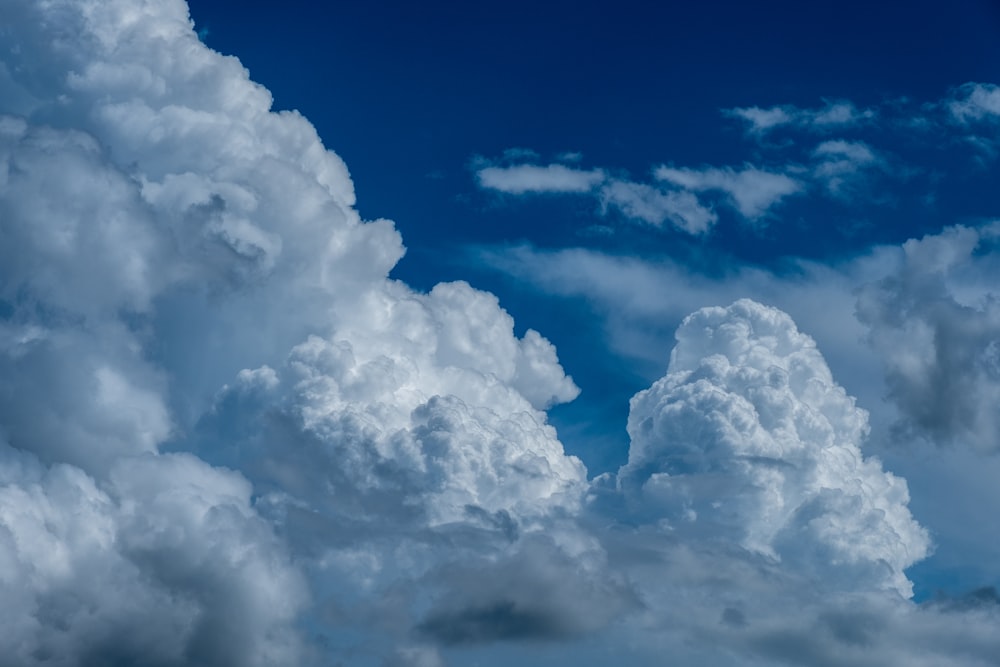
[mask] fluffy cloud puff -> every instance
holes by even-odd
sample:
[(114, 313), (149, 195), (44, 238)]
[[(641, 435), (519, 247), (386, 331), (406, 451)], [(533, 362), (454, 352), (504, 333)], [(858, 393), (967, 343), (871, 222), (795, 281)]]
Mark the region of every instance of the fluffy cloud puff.
[(740, 543), (744, 548), (847, 586), (883, 586), (909, 597), (912, 589), (902, 570), (928, 553), (929, 538), (907, 511), (908, 494), (905, 481), (883, 471), (878, 460), (863, 457), (859, 447), (867, 432), (867, 416), (834, 380), (815, 345), (783, 312), (743, 299), (726, 308), (705, 308), (683, 320), (666, 376), (632, 399), (628, 428), (631, 439), (629, 460), (619, 473), (619, 483), (637, 505), (673, 532)]
[[(240, 454), (244, 457), (252, 444), (276, 471), (292, 466), (306, 476), (320, 475), (324, 480), (300, 489), (306, 497), (333, 495), (321, 501), (340, 503), (343, 497), (395, 499), (401, 513), (404, 507), (426, 511), (430, 524), (460, 520), (470, 505), (490, 512), (514, 510), (519, 516), (544, 514), (549, 503), (574, 508), (585, 485), (586, 472), (577, 458), (566, 456), (540, 408), (574, 397), (578, 390), (560, 370), (551, 345), (531, 330), (521, 339), (514, 337), (512, 319), (497, 306), (496, 298), (462, 283), (439, 284), (428, 294), (417, 294), (395, 282), (368, 294), (365, 308), (329, 338), (312, 337), (294, 348), (280, 374), (267, 367), (240, 373), (236, 382), (221, 394), (215, 413), (203, 425), (222, 439), (233, 437), (232, 424), (263, 418), (273, 434), (262, 438), (256, 427), (247, 429), (250, 441)], [(295, 484), (286, 480), (281, 486), (291, 491)], [(392, 519), (379, 513), (378, 521)]]

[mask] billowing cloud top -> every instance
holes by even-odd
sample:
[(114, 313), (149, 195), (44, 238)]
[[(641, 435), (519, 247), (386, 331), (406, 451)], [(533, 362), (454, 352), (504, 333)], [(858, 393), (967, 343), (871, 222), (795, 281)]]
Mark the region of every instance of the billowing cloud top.
[(863, 457), (859, 447), (868, 430), (867, 415), (835, 382), (811, 338), (799, 332), (787, 314), (746, 299), (725, 308), (704, 308), (683, 320), (666, 376), (632, 399), (628, 428), (631, 439), (629, 460), (618, 475), (625, 492), (666, 520), (670, 530), (739, 542), (746, 548), (785, 562), (792, 567), (818, 568), (823, 579), (856, 578), (893, 588), (908, 597), (912, 590), (902, 570), (926, 555), (930, 541), (907, 511), (908, 494), (905, 481), (883, 471), (878, 460)]

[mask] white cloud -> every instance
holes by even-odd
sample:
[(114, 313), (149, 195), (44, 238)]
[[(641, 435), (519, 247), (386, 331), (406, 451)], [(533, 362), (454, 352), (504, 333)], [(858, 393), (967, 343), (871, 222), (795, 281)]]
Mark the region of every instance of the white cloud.
[(559, 164), (552, 164), (543, 166), (523, 164), (505, 167), (489, 166), (481, 168), (476, 172), (478, 182), (481, 187), (511, 194), (540, 193), (585, 193), (590, 191), (602, 182), (606, 177), (602, 170), (584, 170), (572, 168)]
[[(286, 367), (278, 374), (268, 368), (241, 372), (237, 382), (220, 396), (215, 418), (228, 422), (261, 423), (242, 446), (245, 459), (255, 447), (273, 469), (286, 469), (295, 478), (282, 483), (285, 491), (328, 512), (339, 513), (340, 498), (354, 498), (353, 520), (391, 521), (384, 511), (367, 516), (365, 508), (375, 496), (383, 506), (392, 503), (400, 516), (416, 510), (430, 526), (462, 520), (469, 506), (490, 512), (509, 511), (518, 516), (544, 516), (548, 506), (576, 506), (586, 474), (578, 459), (567, 457), (540, 409), (574, 398), (580, 390), (562, 373), (550, 344), (533, 331), (520, 340), (513, 335), (513, 322), (490, 294), (475, 291), (465, 283), (440, 284), (428, 295), (413, 294), (400, 285), (370, 294), (363, 308), (328, 339), (313, 336), (293, 349)], [(293, 439), (305, 447), (274, 451), (272, 440)], [(521, 387), (538, 402), (533, 406), (517, 388)], [(225, 430), (222, 438), (240, 438), (238, 434)], [(275, 409), (285, 417), (272, 423)], [(269, 436), (270, 428), (283, 429)]]
[(794, 123), (794, 114), (782, 107), (774, 107), (765, 109), (755, 106), (728, 110), (727, 114), (737, 117), (747, 122), (751, 132), (760, 134), (777, 127)]
[(766, 171), (750, 166), (738, 171), (728, 168), (683, 169), (661, 166), (654, 171), (655, 178), (695, 192), (712, 191), (721, 191), (730, 197), (733, 204), (742, 216), (750, 220), (755, 220), (766, 214), (770, 208), (786, 197), (799, 192), (803, 189), (802, 184), (785, 174)]
[(735, 542), (795, 569), (802, 568), (827, 585), (882, 586), (909, 597), (912, 589), (902, 570), (926, 556), (930, 544), (926, 533), (905, 509), (909, 498), (905, 481), (883, 471), (877, 459), (863, 459), (860, 447), (868, 432), (867, 415), (835, 382), (811, 338), (800, 333), (786, 313), (743, 299), (726, 308), (705, 308), (687, 317), (679, 328), (667, 375), (632, 399), (628, 427), (631, 440), (628, 463), (619, 472), (620, 484), (636, 503), (660, 518), (672, 533)]
[(696, 193), (718, 191), (726, 195), (725, 203), (731, 204), (742, 217), (752, 220), (760, 218), (785, 197), (803, 191), (803, 185), (788, 175), (764, 170), (749, 166), (737, 171), (730, 168), (678, 169), (662, 166), (654, 170), (654, 177), (664, 185), (651, 185), (620, 178), (609, 178), (604, 169), (582, 170), (558, 164), (539, 166), (527, 164), (503, 167), (491, 166), (482, 167), (475, 173), (481, 187), (513, 194), (538, 193), (569, 193), (595, 195), (599, 201), (602, 215), (614, 210), (628, 218), (659, 227), (669, 221), (674, 227), (693, 235), (706, 234), (719, 218), (713, 208), (701, 201)]
[[(539, 531), (550, 513), (574, 512), (586, 483), (583, 465), (565, 454), (542, 410), (579, 392), (559, 364), (553, 346), (531, 329), (520, 338), (494, 297), (457, 282), (420, 294), (385, 277), (404, 250), (390, 221), (361, 222), (346, 168), (298, 113), (270, 113), (270, 94), (250, 81), (239, 62), (206, 49), (192, 31), (184, 3), (69, 2), (5, 4), (1, 11), (6, 72), (33, 97), (0, 100), (0, 112), (31, 112), (0, 119), (0, 302), (0, 427), (18, 464), (4, 468), (5, 571), (18, 582), (17, 592), (0, 603), (9, 643), (3, 652), (13, 666), (143, 660), (150, 664), (297, 664), (305, 655), (296, 624), (310, 608), (302, 582), (347, 592), (364, 579), (364, 553), (388, 526), (408, 526), (409, 546), (419, 558), (401, 577), (428, 572), (448, 555), (432, 545), (454, 533), (469, 534), (473, 552), (487, 555), (506, 530)], [(186, 454), (161, 454), (168, 439), (172, 450), (198, 446), (200, 456), (241, 468), (247, 479)], [(338, 540), (321, 548), (328, 526), (363, 522), (369, 527), (338, 531)], [(396, 586), (401, 578), (388, 572), (380, 580)], [(263, 427), (253, 438), (245, 435), (250, 424)]]
[(639, 220), (655, 226), (661, 226), (667, 221), (682, 230), (694, 235), (706, 233), (717, 220), (717, 216), (713, 210), (701, 204), (696, 196), (688, 192), (666, 191), (644, 184), (612, 179), (600, 189), (600, 198), (603, 210), (613, 208), (618, 210), (627, 217)]
[[(422, 293), (386, 277), (404, 250), (391, 221), (362, 222), (346, 167), (298, 113), (272, 113), (270, 93), (252, 82), (238, 61), (209, 50), (197, 39), (181, 0), (16, 0), (0, 5), (0, 92), (0, 154), (0, 577), (2, 581), (0, 652), (12, 667), (133, 663), (156, 665), (258, 665), (388, 661), (432, 667), (471, 655), (501, 661), (496, 642), (518, 647), (544, 641), (549, 665), (597, 635), (663, 655), (657, 642), (733, 663), (740, 654), (809, 662), (796, 637), (814, 629), (826, 654), (858, 656), (829, 612), (850, 608), (842, 595), (855, 594), (872, 610), (882, 598), (861, 584), (905, 586), (899, 571), (921, 546), (905, 516), (902, 486), (871, 461), (852, 460), (859, 414), (831, 381), (760, 401), (759, 428), (804, 470), (767, 489), (743, 490), (756, 504), (743, 509), (752, 533), (728, 536), (718, 516), (703, 538), (686, 545), (640, 514), (674, 509), (641, 504), (637, 515), (605, 515), (580, 460), (568, 455), (543, 410), (579, 393), (548, 341), (531, 329), (520, 337), (496, 297), (456, 281)], [(711, 225), (715, 215), (690, 191), (624, 182), (612, 206), (699, 232)], [(512, 193), (559, 189), (604, 197), (604, 171), (522, 165), (497, 176)], [(768, 209), (778, 183), (748, 169), (713, 176), (744, 216)], [(737, 357), (712, 379), (731, 405), (757, 396), (743, 380), (763, 377), (755, 356)], [(811, 441), (791, 438), (785, 425), (808, 408), (821, 412), (830, 433), (845, 437), (822, 456)], [(980, 637), (978, 615), (931, 636), (968, 642), (967, 656), (993, 655), (996, 639)], [(816, 602), (817, 589), (799, 587), (812, 569), (838, 572), (836, 600)], [(768, 474), (760, 461), (729, 468), (736, 481), (761, 481)], [(765, 513), (776, 493), (781, 505), (806, 508), (782, 524)], [(633, 294), (631, 304), (646, 313), (665, 312), (661, 295)], [(798, 341), (808, 379), (827, 381), (823, 365)], [(864, 575), (876, 555), (886, 559), (886, 572), (869, 578), (839, 576), (854, 563)], [(670, 445), (637, 432), (636, 453), (662, 454)], [(796, 551), (787, 527), (803, 529), (818, 552)], [(781, 364), (788, 358), (768, 340), (734, 336), (734, 342), (756, 340)], [(890, 620), (884, 655), (904, 633)], [(726, 415), (690, 414), (717, 427)], [(901, 619), (912, 606), (895, 606), (883, 616)], [(823, 495), (805, 483), (821, 479), (831, 491)], [(689, 343), (676, 356), (704, 357)], [(845, 560), (834, 568), (816, 552)], [(720, 440), (708, 427), (705, 448)], [(702, 506), (700, 522), (717, 510)]]
[(842, 158), (854, 164), (862, 165), (874, 162), (876, 158), (870, 147), (864, 142), (859, 141), (851, 142), (840, 140), (831, 140), (819, 144), (813, 152), (815, 156), (825, 159), (831, 159)]
[(813, 109), (806, 109), (790, 105), (786, 105), (764, 108), (755, 106), (729, 109), (723, 112), (727, 115), (738, 118), (747, 124), (747, 130), (750, 134), (761, 136), (777, 128), (786, 127), (810, 131), (823, 132), (855, 126), (876, 116), (876, 111), (869, 109), (859, 110), (852, 103), (845, 101), (828, 101), (824, 107)]
[(870, 108), (860, 111), (851, 102), (839, 101), (828, 101), (825, 106), (817, 109), (805, 109), (788, 104), (769, 108), (753, 107), (740, 107), (724, 111), (725, 115), (738, 118), (747, 124), (747, 132), (754, 135), (762, 136), (779, 127), (787, 127), (809, 131), (822, 132), (851, 127), (875, 118), (876, 112)]
[(993, 84), (974, 83), (970, 82), (958, 88), (955, 92), (952, 99), (945, 104), (954, 119), (962, 123), (968, 123), (972, 121), (992, 120), (1000, 119), (1000, 87)]
[(885, 169), (885, 161), (877, 155), (869, 145), (862, 141), (829, 140), (821, 143), (813, 150), (813, 157), (817, 162), (813, 171), (815, 178), (820, 181), (831, 195), (838, 196), (845, 195), (850, 188), (867, 179), (873, 169)]

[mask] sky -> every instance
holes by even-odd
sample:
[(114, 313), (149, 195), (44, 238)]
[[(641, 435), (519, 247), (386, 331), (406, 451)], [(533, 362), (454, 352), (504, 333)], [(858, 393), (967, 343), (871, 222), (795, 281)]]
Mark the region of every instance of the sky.
[(994, 2), (684, 3), (239, 3), (215, 0), (10, 0), (0, 5), (0, 654), (11, 667), (353, 665), (387, 667), (574, 665), (996, 665), (1000, 649), (1000, 293), (1000, 76), (1000, 8)]

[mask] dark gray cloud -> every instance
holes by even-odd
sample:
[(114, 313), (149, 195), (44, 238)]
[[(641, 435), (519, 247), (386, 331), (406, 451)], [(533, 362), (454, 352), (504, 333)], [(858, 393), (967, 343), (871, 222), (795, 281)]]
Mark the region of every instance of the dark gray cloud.
[[(452, 563), (429, 574), (428, 583), (441, 590), (440, 597), (417, 626), (419, 635), (449, 645), (479, 644), (501, 641), (551, 641), (566, 640), (599, 630), (621, 616), (637, 608), (638, 598), (622, 578), (606, 568), (601, 551), (591, 546), (587, 552), (573, 554), (570, 547), (548, 537), (533, 534), (523, 537), (510, 554), (500, 557), (478, 558), (471, 561)], [(562, 538), (578, 539), (571, 534)]]
[(1000, 417), (995, 407), (1000, 399), (1000, 303), (993, 288), (996, 271), (996, 224), (980, 228), (952, 227), (940, 234), (909, 241), (903, 247), (898, 269), (881, 281), (867, 285), (859, 292), (857, 310), (859, 319), (870, 328), (869, 341), (882, 354), (890, 397), (904, 416), (897, 426), (901, 437), (924, 437), (940, 444), (966, 444), (988, 453), (1000, 448)]

